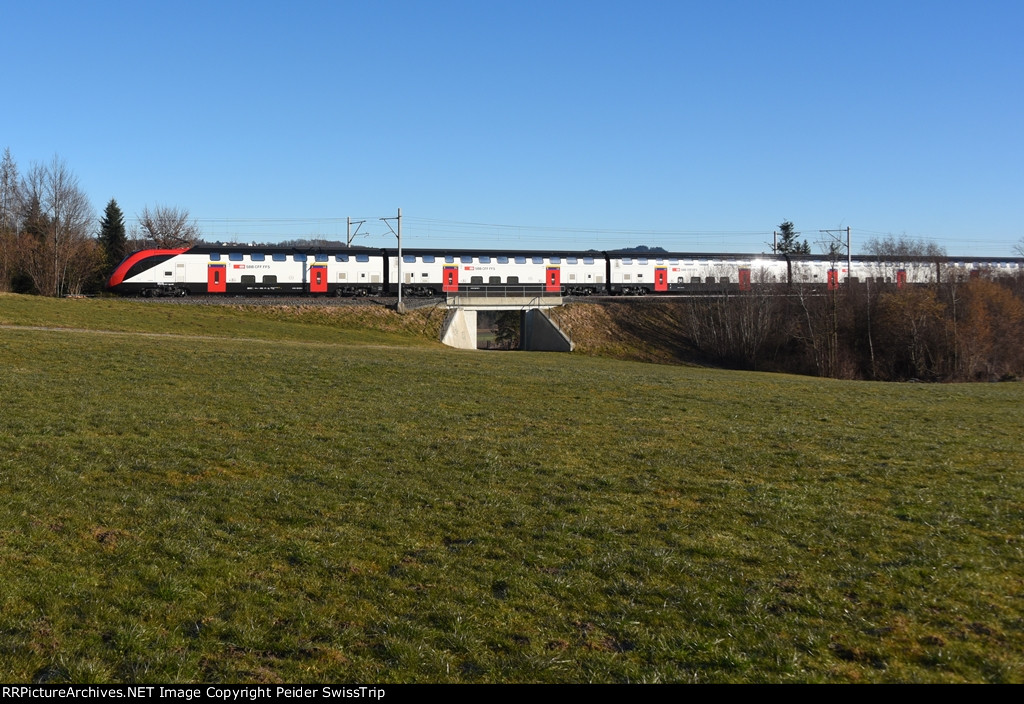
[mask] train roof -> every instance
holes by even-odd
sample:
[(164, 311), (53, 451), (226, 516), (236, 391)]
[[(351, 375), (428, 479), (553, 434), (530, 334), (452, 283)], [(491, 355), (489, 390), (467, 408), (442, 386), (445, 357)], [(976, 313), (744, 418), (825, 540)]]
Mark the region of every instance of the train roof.
[[(787, 255), (768, 253), (697, 252), (573, 250), (566, 249), (462, 248), (447, 247), (442, 248), (402, 247), (402, 254), (412, 256), (458, 256), (597, 257), (613, 259), (693, 260), (752, 261), (760, 260), (785, 261)], [(324, 245), (285, 245), (227, 242), (201, 242), (185, 250), (191, 254), (209, 254), (230, 252), (360, 254), (397, 256), (398, 247), (379, 247)], [(882, 256), (856, 253), (851, 260), (860, 262), (931, 264), (941, 262), (945, 263), (1000, 264), (1012, 262), (1024, 268), (1024, 257), (931, 256)], [(793, 254), (788, 256), (792, 262), (818, 262), (832, 259), (828, 254)], [(847, 256), (834, 257), (837, 263), (846, 262)]]

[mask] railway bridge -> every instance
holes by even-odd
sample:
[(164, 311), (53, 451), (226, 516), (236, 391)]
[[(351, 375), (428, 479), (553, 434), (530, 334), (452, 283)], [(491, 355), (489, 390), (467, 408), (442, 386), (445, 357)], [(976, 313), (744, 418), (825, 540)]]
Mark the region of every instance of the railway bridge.
[(477, 315), (479, 311), (520, 311), (520, 349), (531, 351), (572, 351), (573, 345), (571, 340), (545, 312), (563, 304), (561, 292), (531, 291), (509, 287), (504, 289), (483, 289), (448, 292), (445, 303), (448, 309), (448, 315), (442, 328), (441, 340), (444, 344), (461, 349), (477, 349)]

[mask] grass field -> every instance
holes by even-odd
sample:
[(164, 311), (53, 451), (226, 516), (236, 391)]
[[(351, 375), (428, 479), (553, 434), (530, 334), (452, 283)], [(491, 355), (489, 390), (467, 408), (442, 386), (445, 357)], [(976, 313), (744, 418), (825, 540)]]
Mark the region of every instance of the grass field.
[(0, 295), (0, 651), (0, 681), (457, 682), (1024, 682), (1024, 384), (884, 385), (640, 364), (569, 354), (456, 352), (435, 343), (438, 317), (425, 310), (402, 317), (375, 307), (361, 312), (166, 306), (109, 300), (65, 301)]

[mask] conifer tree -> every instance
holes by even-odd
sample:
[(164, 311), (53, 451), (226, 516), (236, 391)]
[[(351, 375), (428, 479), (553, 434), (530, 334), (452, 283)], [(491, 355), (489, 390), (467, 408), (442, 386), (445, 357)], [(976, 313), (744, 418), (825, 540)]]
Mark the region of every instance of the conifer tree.
[(117, 204), (116, 200), (112, 198), (106, 207), (103, 217), (100, 222), (100, 228), (98, 239), (103, 251), (105, 259), (105, 268), (108, 274), (122, 260), (126, 253), (127, 239), (123, 213)]

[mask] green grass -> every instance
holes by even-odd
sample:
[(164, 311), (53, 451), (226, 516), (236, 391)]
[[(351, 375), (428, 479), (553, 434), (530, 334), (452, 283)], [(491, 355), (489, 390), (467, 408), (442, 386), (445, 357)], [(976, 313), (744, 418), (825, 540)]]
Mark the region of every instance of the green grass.
[(166, 307), (119, 301), (55, 301), (2, 296), (0, 324), (125, 331), (121, 334), (0, 328), (0, 677), (3, 681), (746, 682), (1021, 682), (1024, 677), (1024, 482), (1021, 463), (1022, 385), (883, 385), (638, 364), (572, 355), (459, 352), (431, 343), (428, 320), (380, 314), (375, 331), (356, 331), (350, 316), (364, 313)]

